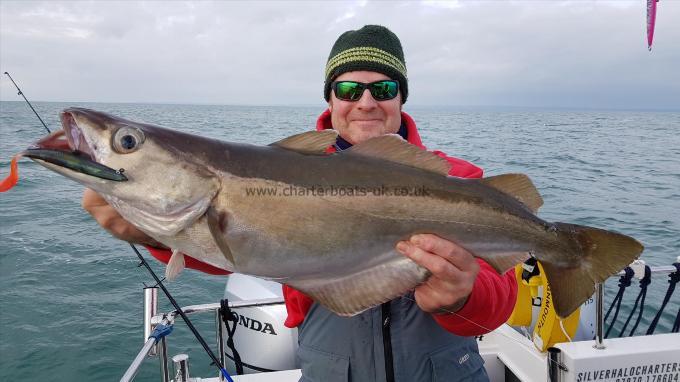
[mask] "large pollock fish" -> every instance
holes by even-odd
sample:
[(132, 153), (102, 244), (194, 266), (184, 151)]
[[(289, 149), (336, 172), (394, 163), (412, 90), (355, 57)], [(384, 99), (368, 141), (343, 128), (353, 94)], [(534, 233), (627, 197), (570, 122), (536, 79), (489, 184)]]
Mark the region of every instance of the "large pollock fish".
[(336, 141), (335, 131), (301, 133), (264, 147), (219, 141), (128, 120), (92, 110), (71, 107), (61, 114), (63, 130), (38, 142), (23, 154), (48, 168), (96, 190), (131, 223), (174, 251), (167, 270), (171, 277), (183, 268), (183, 253), (219, 268), (285, 283), (301, 291), (338, 314), (349, 316), (404, 294), (428, 278), (428, 271), (394, 250), (397, 242), (418, 233), (432, 233), (457, 243), (502, 273), (532, 256), (541, 261), (549, 281), (557, 314), (565, 318), (594, 293), (594, 284), (603, 281), (637, 258), (644, 247), (628, 236), (591, 227), (547, 222), (534, 215), (543, 202), (530, 180), (522, 174), (508, 174), (477, 180), (448, 177), (449, 163), (392, 135), (374, 138), (340, 153), (326, 154), (326, 148)]

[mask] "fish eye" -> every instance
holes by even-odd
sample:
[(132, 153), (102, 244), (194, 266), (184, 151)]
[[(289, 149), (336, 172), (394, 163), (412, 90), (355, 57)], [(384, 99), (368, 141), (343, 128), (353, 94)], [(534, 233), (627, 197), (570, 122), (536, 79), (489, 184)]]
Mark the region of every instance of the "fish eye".
[(125, 126), (117, 130), (113, 135), (112, 142), (112, 146), (115, 151), (122, 154), (132, 153), (140, 147), (144, 140), (144, 135), (142, 131), (136, 128)]

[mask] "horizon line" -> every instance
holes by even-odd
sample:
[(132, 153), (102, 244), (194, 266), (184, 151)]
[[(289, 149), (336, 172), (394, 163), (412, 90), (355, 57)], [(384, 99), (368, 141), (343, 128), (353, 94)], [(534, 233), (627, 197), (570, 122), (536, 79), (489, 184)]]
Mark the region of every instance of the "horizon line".
[[(625, 111), (670, 112), (680, 112), (680, 108), (674, 108), (662, 107), (656, 108), (640, 107), (634, 108), (615, 106), (601, 106), (597, 107), (589, 106), (568, 106), (546, 105), (503, 105), (481, 104), (470, 105), (456, 104), (426, 104), (410, 103), (406, 108), (412, 107), (417, 108), (441, 108), (464, 109), (471, 109), (475, 110), (484, 109), (515, 110), (557, 110), (586, 111)], [(175, 106), (179, 105), (190, 106), (223, 106), (246, 107), (324, 107), (325, 101), (318, 104), (305, 103), (285, 104), (266, 104), (234, 103), (193, 102), (191, 103), (183, 102), (121, 101), (52, 101), (32, 100), (33, 103), (45, 103), (108, 104), (121, 104), (128, 105), (132, 104), (145, 105), (160, 105)], [(14, 102), (25, 103), (25, 101), (20, 99), (16, 100), (6, 100), (0, 99), (0, 102)]]

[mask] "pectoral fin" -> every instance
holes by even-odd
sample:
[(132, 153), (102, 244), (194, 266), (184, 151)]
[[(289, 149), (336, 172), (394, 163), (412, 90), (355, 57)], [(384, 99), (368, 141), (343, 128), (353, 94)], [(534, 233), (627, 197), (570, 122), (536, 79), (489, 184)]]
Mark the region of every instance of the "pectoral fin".
[(236, 266), (232, 253), (226, 240), (227, 224), (228, 216), (226, 211), (220, 211), (213, 206), (210, 206), (207, 211), (206, 214), (208, 222), (208, 227), (215, 242), (224, 256), (232, 265)]
[(167, 265), (165, 275), (166, 278), (171, 281), (175, 279), (181, 272), (185, 267), (184, 254), (175, 248), (172, 252), (171, 257)]
[(345, 275), (321, 280), (317, 279), (304, 280), (298, 279), (285, 282), (289, 285), (311, 297), (325, 307), (341, 316), (352, 316), (372, 307), (403, 295), (427, 279), (431, 273), (425, 269), (404, 256), (399, 256), (390, 262)]

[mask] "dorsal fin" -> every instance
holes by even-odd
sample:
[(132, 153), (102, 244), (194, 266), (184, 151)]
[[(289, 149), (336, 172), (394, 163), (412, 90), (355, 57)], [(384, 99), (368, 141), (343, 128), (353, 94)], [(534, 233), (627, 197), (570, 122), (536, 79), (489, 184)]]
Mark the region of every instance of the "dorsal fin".
[(400, 136), (395, 134), (390, 134), (372, 138), (359, 144), (353, 146), (344, 152), (348, 153), (379, 158), (409, 166), (418, 168), (448, 176), (451, 167), (450, 163), (443, 158), (429, 152), (407, 142)]
[(336, 143), (337, 135), (337, 131), (330, 129), (319, 131), (314, 131), (306, 132), (294, 135), (273, 143), (269, 146), (275, 146), (305, 154), (320, 155), (325, 154), (328, 147)]
[(540, 194), (527, 175), (523, 174), (514, 174), (504, 174), (481, 179), (481, 182), (502, 192), (514, 197), (530, 209), (535, 214), (543, 204), (543, 200)]

